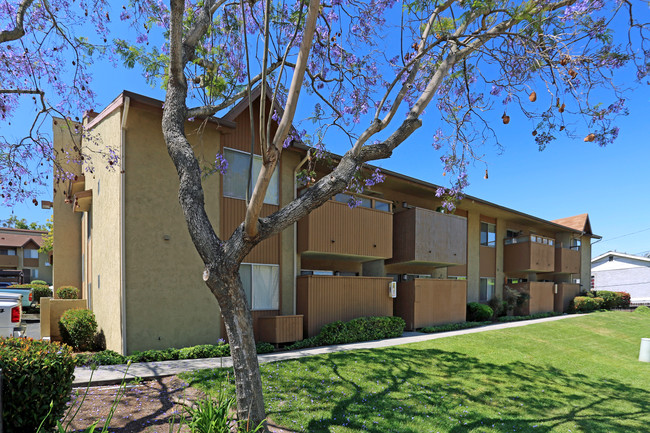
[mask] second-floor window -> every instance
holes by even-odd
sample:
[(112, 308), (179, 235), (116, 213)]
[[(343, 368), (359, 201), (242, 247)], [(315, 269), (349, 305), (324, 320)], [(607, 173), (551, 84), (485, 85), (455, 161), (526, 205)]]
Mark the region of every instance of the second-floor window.
[(5, 255), (14, 256), (16, 255), (16, 251), (15, 249), (7, 248), (0, 248), (0, 255)]
[(24, 258), (34, 259), (38, 259), (38, 250), (36, 249), (25, 249), (24, 252)]
[[(224, 149), (224, 156), (228, 162), (228, 168), (226, 173), (223, 177), (223, 194), (227, 197), (242, 199), (247, 199), (247, 194), (248, 178), (250, 166), (250, 154), (232, 149)], [(278, 170), (277, 166), (271, 178), (263, 203), (275, 205), (279, 205), (279, 191)], [(251, 195), (262, 166), (262, 157), (258, 155), (253, 155), (252, 174), (248, 196)]]
[(496, 245), (496, 225), (491, 223), (481, 222), (480, 227), (480, 245), (484, 246), (495, 247)]

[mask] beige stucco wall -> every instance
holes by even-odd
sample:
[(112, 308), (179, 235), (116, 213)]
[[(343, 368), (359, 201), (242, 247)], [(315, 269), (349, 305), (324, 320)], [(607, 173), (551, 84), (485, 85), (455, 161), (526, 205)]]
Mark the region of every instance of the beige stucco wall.
[[(220, 335), (220, 313), (216, 300), (202, 280), (203, 264), (192, 243), (178, 199), (178, 176), (166, 149), (162, 133), (160, 112), (149, 108), (141, 108), (132, 104), (128, 115), (125, 152), (126, 276), (126, 344), (128, 353), (140, 350), (190, 346), (200, 344), (215, 343)], [(186, 132), (197, 153), (205, 158), (205, 163), (213, 162), (219, 145), (219, 133), (209, 123), (202, 135), (196, 132), (199, 122), (186, 125)], [(204, 179), (205, 208), (216, 231), (219, 226), (220, 175), (212, 175)]]
[(41, 338), (45, 337), (49, 337), (54, 340), (60, 340), (61, 336), (58, 324), (59, 321), (64, 312), (70, 309), (82, 309), (87, 308), (87, 304), (85, 300), (80, 299), (76, 300), (63, 299), (41, 298), (41, 320), (40, 324), (41, 332)]
[[(81, 246), (86, 264), (83, 285), (86, 292), (90, 289), (88, 296), (91, 308), (94, 312), (98, 323), (98, 330), (103, 331), (108, 349), (122, 353), (121, 310), (121, 303), (120, 218), (121, 188), (119, 167), (109, 166), (100, 154), (106, 155), (107, 149), (112, 149), (119, 155), (121, 136), (120, 130), (121, 126), (122, 109), (120, 108), (109, 114), (90, 132), (92, 139), (84, 140), (85, 150), (96, 156), (92, 159), (93, 173), (87, 172), (85, 179), (85, 190), (92, 189), (92, 204), (89, 212), (85, 213), (82, 223), (82, 233)], [(89, 216), (91, 223), (90, 241), (89, 242), (87, 229)]]
[(590, 236), (584, 235), (580, 238), (581, 242), (581, 263), (580, 284), (581, 284), (580, 291), (589, 291), (591, 287), (591, 244), (592, 240)]
[[(280, 315), (288, 315), (295, 314), (295, 286), (294, 263), (296, 256), (294, 253), (294, 225), (291, 225), (281, 233), (280, 269), (281, 300), (280, 311)], [(301, 157), (298, 153), (290, 151), (284, 151), (282, 157), (280, 184), (282, 201), (281, 207), (293, 200), (294, 190), (294, 170), (301, 161)], [(296, 267), (296, 273), (299, 274), (300, 269)]]
[(467, 302), (478, 302), (479, 298), (480, 268), (480, 259), (479, 255), (480, 245), (480, 215), (477, 211), (469, 210), (467, 220)]
[[(69, 181), (56, 182), (61, 175), (55, 166), (54, 171), (53, 212), (54, 220), (54, 242), (56, 249), (54, 256), (53, 275), (53, 283), (55, 291), (59, 287), (69, 285), (81, 288), (81, 225), (81, 213), (73, 212), (72, 206), (65, 202), (66, 198), (64, 194), (68, 189)], [(64, 119), (54, 118), (53, 123), (53, 146), (57, 151), (58, 162), (65, 171), (77, 175), (81, 174), (81, 169), (77, 164), (68, 162), (59, 150), (64, 149), (72, 152), (74, 140), (80, 140), (80, 135), (69, 129)]]
[(495, 294), (499, 299), (503, 299), (503, 290), (505, 277), (504, 270), (504, 240), (506, 236), (506, 222), (501, 218), (497, 218), (496, 225), (496, 267), (495, 290)]

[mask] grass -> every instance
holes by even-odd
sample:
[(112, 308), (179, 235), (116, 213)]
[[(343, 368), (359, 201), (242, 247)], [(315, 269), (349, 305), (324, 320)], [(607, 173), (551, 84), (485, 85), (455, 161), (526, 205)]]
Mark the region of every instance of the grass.
[[(279, 424), (293, 430), (311, 432), (350, 432), (354, 431), (389, 432), (587, 432), (591, 433), (648, 431), (650, 421), (649, 364), (637, 362), (641, 337), (650, 337), (650, 315), (615, 312), (604, 312), (586, 316), (510, 329), (490, 331), (389, 348), (339, 353), (262, 365), (266, 405), (269, 417)], [(194, 386), (216, 395), (229, 372), (217, 370), (204, 370), (183, 376)]]

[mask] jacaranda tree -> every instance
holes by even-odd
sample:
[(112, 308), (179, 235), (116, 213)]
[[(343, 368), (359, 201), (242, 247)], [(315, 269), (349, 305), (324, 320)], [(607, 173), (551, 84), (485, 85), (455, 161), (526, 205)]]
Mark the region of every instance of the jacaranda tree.
[[(121, 19), (132, 22), (137, 35), (132, 39), (115, 39), (113, 49), (131, 67), (139, 65), (149, 80), (162, 83), (166, 90), (162, 127), (167, 148), (179, 175), (179, 198), (190, 235), (205, 265), (203, 278), (221, 307), (233, 357), (239, 416), (254, 427), (265, 419), (263, 395), (254, 342), (251, 317), (238, 272), (242, 259), (260, 242), (282, 231), (342, 190), (364, 188), (358, 176), (362, 164), (387, 157), (426, 121), (436, 129), (431, 144), (440, 151), (445, 173), (451, 173), (452, 185), (437, 191), (451, 211), (467, 184), (466, 166), (474, 159), (474, 143), (500, 142), (485, 112), (498, 110), (505, 125), (516, 110), (533, 120), (532, 136), (541, 150), (562, 133), (604, 146), (617, 138), (616, 116), (626, 113), (625, 94), (634, 83), (617, 81), (617, 72), (633, 70), (640, 84), (650, 72), (650, 56), (646, 40), (648, 25), (637, 19), (637, 9), (647, 8), (647, 2), (586, 0), (472, 1), (317, 0), (285, 1), (170, 0), (169, 4), (151, 0), (135, 0), (121, 11)], [(260, 106), (274, 108), (260, 111), (253, 123), (264, 161), (249, 198), (244, 222), (227, 238), (218, 236), (205, 212), (200, 167), (183, 127), (187, 119), (215, 115), (248, 97), (255, 86), (261, 87)], [(321, 153), (334, 132), (350, 141), (350, 147), (329, 174), (310, 184), (305, 193), (269, 217), (259, 217), (268, 184), (285, 147), (300, 139)], [(5, 7), (20, 28), (23, 19), (50, 11), (44, 22), (55, 26), (48, 36), (62, 45), (72, 39), (53, 24), (67, 8), (42, 2), (24, 2), (20, 7)], [(28, 87), (23, 79), (6, 79), (2, 73), (2, 87), (16, 91), (3, 94), (3, 105), (9, 111), (20, 101), (15, 94)], [(25, 58), (20, 62), (41, 65), (14, 42), (9, 50), (3, 31), (0, 41), (0, 53)], [(48, 158), (50, 149), (31, 135), (20, 145)], [(309, 137), (302, 134), (293, 126), (309, 117)], [(65, 83), (70, 92), (80, 95), (84, 80)], [(5, 160), (9, 167), (16, 167), (22, 155)], [(27, 31), (13, 41), (39, 38)], [(226, 169), (222, 155), (214, 162), (217, 169)], [(379, 181), (382, 175), (375, 173), (364, 185)], [(9, 171), (3, 167), (3, 189)], [(46, 53), (45, 47), (35, 47), (36, 52)]]

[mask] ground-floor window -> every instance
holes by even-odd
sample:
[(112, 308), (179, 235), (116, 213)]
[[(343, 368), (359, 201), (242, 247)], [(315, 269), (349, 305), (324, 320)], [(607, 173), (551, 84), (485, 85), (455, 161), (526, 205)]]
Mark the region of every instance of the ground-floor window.
[(251, 264), (241, 264), (239, 272), (250, 309), (253, 310), (275, 310), (279, 309), (279, 265)]
[(486, 302), (493, 298), (495, 293), (495, 278), (491, 278), (480, 277), (479, 298), (479, 302)]

